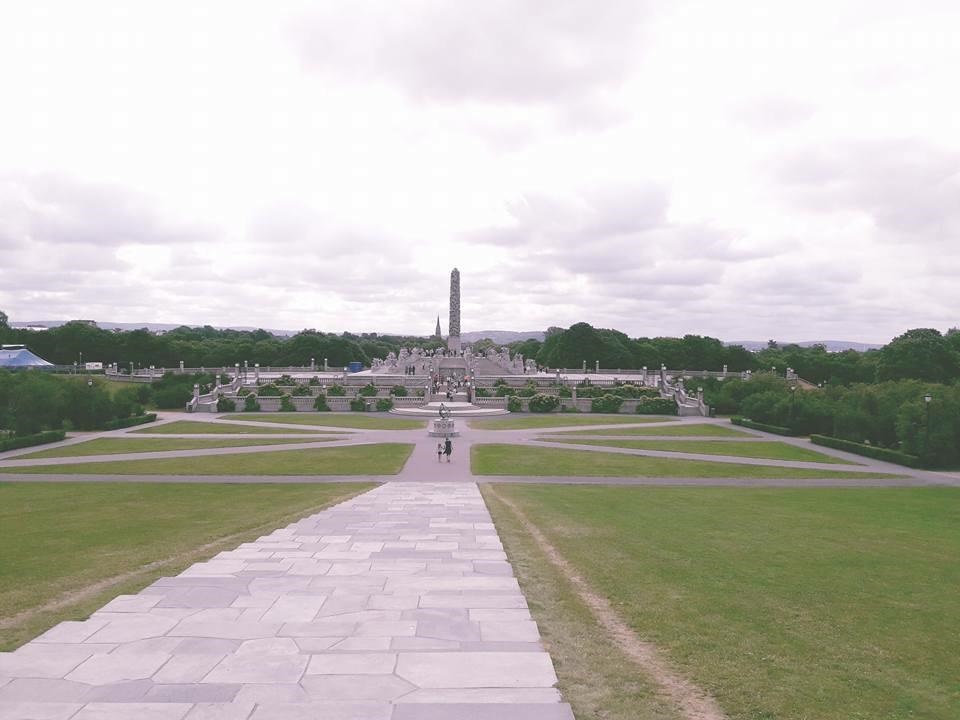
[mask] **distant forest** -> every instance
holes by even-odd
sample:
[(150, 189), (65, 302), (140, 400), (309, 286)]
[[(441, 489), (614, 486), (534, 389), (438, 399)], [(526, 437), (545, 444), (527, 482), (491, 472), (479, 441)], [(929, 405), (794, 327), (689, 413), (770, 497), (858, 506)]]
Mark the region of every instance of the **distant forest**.
[[(597, 361), (602, 369), (656, 369), (663, 365), (674, 370), (751, 371), (793, 368), (801, 378), (814, 383), (846, 384), (912, 379), (934, 382), (952, 382), (960, 377), (960, 331), (951, 328), (945, 335), (934, 329), (911, 329), (878, 350), (829, 352), (822, 346), (804, 347), (772, 343), (756, 353), (737, 345), (725, 346), (719, 339), (697, 335), (631, 338), (617, 330), (595, 328), (583, 322), (566, 329), (550, 327), (544, 341), (526, 340), (508, 344), (511, 353), (534, 359), (543, 368), (594, 368)], [(361, 333), (331, 334), (308, 329), (290, 337), (276, 336), (264, 330), (247, 331), (181, 327), (158, 336), (146, 330), (110, 331), (82, 322), (72, 322), (44, 331), (10, 328), (5, 314), (0, 311), (0, 343), (23, 344), (48, 361), (61, 365), (85, 362), (117, 363), (122, 368), (150, 366), (176, 368), (182, 360), (187, 367), (227, 367), (246, 362), (263, 366), (308, 366), (313, 359), (321, 367), (325, 358), (331, 367), (343, 367), (354, 361), (369, 366), (374, 358), (382, 358), (405, 347), (444, 348), (446, 342), (437, 338)], [(500, 345), (486, 339), (472, 343), (475, 352)]]

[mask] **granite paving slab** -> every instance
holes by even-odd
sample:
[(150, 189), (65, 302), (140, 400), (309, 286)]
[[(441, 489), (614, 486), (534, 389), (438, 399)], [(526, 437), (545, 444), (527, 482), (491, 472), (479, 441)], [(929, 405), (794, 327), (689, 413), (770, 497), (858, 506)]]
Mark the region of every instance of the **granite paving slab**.
[(0, 719), (50, 718), (68, 720), (257, 720), (313, 718), (349, 720), (573, 720), (573, 715), (556, 688), (557, 677), (476, 485), (470, 482), (405, 482), (390, 483), (188, 568), (176, 577), (162, 578), (135, 595), (120, 595), (83, 622), (64, 622), (12, 653), (0, 653)]

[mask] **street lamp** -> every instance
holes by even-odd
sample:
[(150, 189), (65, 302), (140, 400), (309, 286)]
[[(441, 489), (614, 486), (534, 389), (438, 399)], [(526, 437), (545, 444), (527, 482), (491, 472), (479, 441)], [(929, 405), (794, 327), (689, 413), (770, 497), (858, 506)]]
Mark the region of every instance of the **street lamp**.
[(789, 417), (791, 424), (795, 413), (794, 409), (795, 399), (796, 385), (791, 385), (789, 389), (790, 391), (790, 396)]
[(928, 392), (924, 397), (926, 419), (925, 428), (925, 452), (929, 455), (930, 418), (930, 404), (932, 400), (932, 395)]

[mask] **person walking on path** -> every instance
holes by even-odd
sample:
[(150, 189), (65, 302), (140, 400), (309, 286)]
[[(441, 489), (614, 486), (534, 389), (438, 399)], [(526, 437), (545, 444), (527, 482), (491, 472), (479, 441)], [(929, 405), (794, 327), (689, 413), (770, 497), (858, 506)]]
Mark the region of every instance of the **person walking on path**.
[(445, 446), (443, 442), (438, 442), (437, 449), (438, 463), (441, 462), (442, 455), (445, 451)]
[(448, 436), (444, 443), (444, 447), (443, 452), (446, 456), (447, 461), (449, 464), (452, 451), (452, 442)]

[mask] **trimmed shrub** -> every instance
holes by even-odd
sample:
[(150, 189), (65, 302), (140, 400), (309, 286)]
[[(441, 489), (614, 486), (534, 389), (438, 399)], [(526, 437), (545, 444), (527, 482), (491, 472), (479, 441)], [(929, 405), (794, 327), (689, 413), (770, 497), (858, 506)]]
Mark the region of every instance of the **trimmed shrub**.
[(512, 395), (508, 397), (507, 406), (507, 410), (511, 412), (520, 412), (522, 409), (522, 403), (520, 398)]
[(591, 402), (591, 413), (618, 413), (623, 402), (623, 398), (610, 394), (605, 394), (599, 397), (594, 397)]
[(572, 389), (566, 386), (561, 386), (558, 390), (558, 396), (561, 398), (572, 398)]
[(574, 405), (561, 405), (560, 412), (570, 414), (579, 414), (581, 411)]
[(330, 408), (327, 402), (325, 393), (319, 393), (316, 397), (313, 404), (313, 408), (318, 411), (330, 411)]
[(237, 397), (245, 397), (251, 394), (251, 390), (242, 387), (238, 389), (237, 393)]
[(359, 389), (358, 394), (363, 397), (372, 397), (376, 396), (378, 391), (376, 386), (371, 382), (364, 386)]
[(0, 440), (0, 452), (24, 448), (61, 441), (65, 438), (65, 432), (62, 430), (50, 430), (23, 436), (4, 439)]
[(923, 462), (919, 457), (902, 452), (817, 434), (809, 436), (812, 443), (857, 454), (863, 456), (915, 468), (923, 467)]
[(749, 428), (781, 435), (794, 437), (801, 434), (794, 431), (789, 428), (757, 422), (744, 417), (735, 416), (730, 418), (731, 423), (737, 425)]
[(310, 378), (309, 383), (310, 386), (318, 386), (320, 385), (320, 381), (318, 377), (314, 376)]
[(261, 406), (259, 404), (257, 399), (257, 395), (251, 393), (245, 397), (243, 411), (246, 412), (257, 412), (261, 410)]
[(548, 413), (556, 410), (560, 402), (557, 396), (542, 394), (537, 394), (530, 398), (528, 407), (530, 412), (537, 413)]
[(262, 397), (279, 397), (284, 394), (274, 383), (268, 383), (258, 388), (257, 394)]
[(483, 388), (475, 388), (475, 397), (491, 397), (491, 393), (489, 389)]
[(382, 412), (386, 412), (392, 409), (394, 405), (393, 400), (389, 398), (379, 398), (376, 402), (376, 410)]
[(220, 397), (217, 402), (217, 412), (232, 412), (236, 410), (236, 402), (232, 399), (224, 397)]
[(395, 397), (408, 397), (408, 392), (406, 387), (401, 385), (394, 385), (391, 389), (391, 394)]
[(291, 396), (312, 396), (312, 391), (309, 386), (300, 384), (300, 385), (295, 386), (291, 392)]
[(275, 384), (279, 386), (290, 386), (297, 385), (297, 381), (287, 374), (283, 374), (279, 379), (275, 381)]
[(125, 428), (154, 422), (157, 418), (156, 413), (140, 414), (133, 417), (121, 418), (109, 421), (103, 424), (104, 429), (109, 430)]
[(351, 411), (358, 412), (365, 412), (367, 409), (366, 401), (362, 399), (358, 398), (350, 401), (350, 407)]
[(287, 395), (281, 396), (279, 411), (284, 412), (296, 412), (296, 407), (292, 401), (291, 396)]
[(636, 411), (639, 414), (672, 415), (677, 415), (677, 408), (676, 403), (673, 399), (656, 397), (657, 398), (645, 398), (640, 401), (637, 406)]
[(346, 395), (345, 388), (341, 385), (337, 384), (333, 384), (327, 388), (327, 395), (331, 397), (342, 397)]

